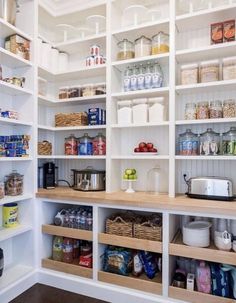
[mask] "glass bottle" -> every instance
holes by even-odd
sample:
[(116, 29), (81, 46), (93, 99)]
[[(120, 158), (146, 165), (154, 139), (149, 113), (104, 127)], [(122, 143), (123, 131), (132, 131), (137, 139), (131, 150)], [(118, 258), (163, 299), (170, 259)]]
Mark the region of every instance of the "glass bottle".
[(123, 84), (124, 90), (125, 92), (130, 91), (131, 87), (131, 81), (132, 69), (129, 67), (127, 67), (127, 68), (124, 72)]
[(156, 62), (153, 67), (152, 80), (152, 88), (158, 88), (162, 87), (163, 83), (163, 73), (161, 67), (158, 62)]
[(63, 255), (63, 237), (57, 236), (55, 236), (53, 240), (53, 244), (52, 259), (56, 261), (62, 261)]
[(236, 155), (236, 127), (231, 127), (229, 131), (223, 134), (222, 151), (223, 154), (228, 155)]

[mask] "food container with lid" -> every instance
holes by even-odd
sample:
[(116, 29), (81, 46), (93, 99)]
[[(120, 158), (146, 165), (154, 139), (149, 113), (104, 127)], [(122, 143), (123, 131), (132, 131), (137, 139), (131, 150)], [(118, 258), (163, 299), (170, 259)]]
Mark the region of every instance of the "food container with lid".
[(98, 133), (98, 135), (94, 138), (93, 139), (93, 155), (97, 156), (97, 155), (101, 156), (102, 155), (106, 155), (106, 138), (102, 133)]
[(148, 38), (144, 36), (141, 36), (141, 37), (135, 40), (135, 56), (136, 58), (141, 57), (147, 56), (151, 55), (151, 47), (152, 41)]
[(215, 119), (222, 118), (223, 116), (223, 111), (222, 102), (218, 100), (214, 100), (216, 101), (212, 101), (210, 102), (209, 113), (209, 118), (211, 119)]
[(87, 167), (86, 169), (82, 170), (80, 170), (72, 169), (74, 176), (73, 190), (86, 191), (104, 191), (105, 189), (105, 171), (93, 169), (92, 167)]
[(209, 103), (206, 101), (201, 101), (203, 102), (198, 102), (197, 105), (197, 119), (209, 119)]
[(226, 155), (236, 155), (236, 127), (231, 127), (229, 131), (223, 134), (222, 147), (222, 153)]
[(152, 39), (152, 55), (155, 55), (169, 52), (169, 35), (165, 33), (162, 31), (161, 30), (158, 34), (153, 36)]
[(187, 156), (198, 155), (199, 146), (199, 142), (198, 135), (193, 133), (191, 130), (192, 129), (187, 129), (185, 133), (179, 135), (179, 145), (178, 147), (179, 151), (179, 155)]
[(131, 124), (133, 120), (132, 117), (132, 101), (130, 100), (125, 100), (123, 101), (118, 101), (117, 104), (117, 123), (121, 125), (124, 124)]
[(233, 99), (228, 99), (230, 100), (225, 100), (223, 103), (223, 118), (232, 118), (236, 117), (236, 101)]
[(85, 84), (87, 85), (83, 85), (82, 90), (82, 96), (85, 97), (94, 96), (95, 94), (95, 86), (92, 84)]
[(117, 60), (125, 60), (134, 58), (135, 54), (134, 49), (134, 44), (130, 41), (127, 39), (123, 39), (122, 41), (118, 42), (117, 47), (118, 45), (118, 49)]
[(93, 138), (89, 137), (88, 133), (85, 133), (83, 137), (79, 138), (78, 149), (78, 154), (84, 156), (93, 155), (93, 146), (92, 139)]
[(166, 106), (164, 102), (164, 97), (158, 97), (154, 98), (149, 98), (148, 102), (149, 108), (148, 106), (149, 114), (149, 123), (156, 123), (166, 121)]
[(223, 60), (223, 80), (231, 80), (236, 79), (236, 55), (235, 57), (231, 57), (225, 58)]
[(200, 81), (201, 83), (219, 81), (220, 79), (219, 73), (220, 67), (219, 60), (212, 60), (208, 61), (205, 61), (200, 63)]
[(59, 99), (67, 99), (69, 96), (69, 87), (67, 86), (65, 87), (63, 87), (59, 88)]
[(211, 155), (216, 155), (220, 154), (220, 134), (215, 132), (210, 128), (208, 128), (206, 132), (202, 133), (200, 136), (200, 155), (210, 156)]
[(183, 225), (183, 243), (190, 246), (195, 247), (208, 247), (210, 244), (210, 230), (211, 224), (210, 222), (202, 221), (195, 221), (187, 223), (184, 227)]
[(180, 74), (181, 72), (181, 85), (187, 85), (194, 84), (198, 83), (198, 64), (188, 64), (186, 65), (182, 65), (180, 69), (181, 69)]
[(5, 179), (5, 194), (9, 196), (13, 196), (22, 195), (23, 193), (23, 182), (24, 176), (16, 172), (18, 171), (14, 170), (13, 170), (11, 174), (6, 176)]
[(197, 114), (196, 105), (195, 103), (187, 103), (185, 106), (185, 120), (195, 120), (197, 118)]
[(17, 226), (19, 224), (18, 219), (18, 204), (16, 203), (8, 203), (3, 205), (3, 227), (8, 228), (13, 228)]
[(147, 99), (145, 98), (142, 98), (138, 99), (134, 99), (133, 102), (133, 123), (136, 124), (144, 124), (148, 122), (148, 108)]
[(65, 138), (65, 155), (71, 155), (73, 156), (78, 154), (78, 148), (77, 150), (78, 144), (76, 137), (75, 138), (74, 134), (71, 134), (69, 137)]

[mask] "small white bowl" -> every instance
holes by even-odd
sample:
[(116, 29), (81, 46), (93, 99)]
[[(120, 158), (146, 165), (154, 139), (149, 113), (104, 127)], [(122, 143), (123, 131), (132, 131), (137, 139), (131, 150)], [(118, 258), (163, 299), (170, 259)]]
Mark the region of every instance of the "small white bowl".
[(198, 247), (208, 247), (210, 244), (210, 230), (211, 224), (210, 222), (202, 221), (193, 221), (195, 222), (190, 222), (186, 224), (183, 228), (183, 243), (189, 246)]

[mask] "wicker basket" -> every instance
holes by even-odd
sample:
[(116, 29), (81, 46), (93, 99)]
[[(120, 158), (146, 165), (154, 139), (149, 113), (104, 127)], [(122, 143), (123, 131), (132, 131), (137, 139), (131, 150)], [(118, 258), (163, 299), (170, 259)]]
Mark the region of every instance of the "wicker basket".
[(149, 221), (138, 224), (139, 223), (134, 223), (133, 234), (134, 238), (151, 240), (154, 241), (162, 241), (162, 227), (157, 225), (155, 225)]
[(79, 126), (88, 125), (88, 117), (86, 112), (82, 112), (78, 113), (59, 113), (55, 115), (55, 126), (58, 127), (62, 127)]
[(132, 220), (129, 219), (131, 218), (126, 218), (126, 220), (119, 215), (116, 215), (116, 216), (109, 218), (106, 219), (106, 233), (120, 236), (133, 237), (133, 224)]
[(52, 145), (51, 143), (47, 141), (42, 141), (44, 142), (38, 142), (38, 155), (52, 155)]

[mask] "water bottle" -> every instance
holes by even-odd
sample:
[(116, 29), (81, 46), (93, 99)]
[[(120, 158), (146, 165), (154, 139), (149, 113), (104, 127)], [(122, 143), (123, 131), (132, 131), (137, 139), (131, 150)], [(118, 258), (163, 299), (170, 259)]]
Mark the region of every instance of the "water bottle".
[(131, 87), (131, 80), (132, 70), (129, 66), (126, 70), (125, 68), (123, 82), (124, 90), (125, 92), (130, 91)]
[(86, 218), (87, 214), (86, 211), (83, 211), (80, 218), (80, 229), (85, 229), (86, 227)]
[(77, 210), (76, 219), (76, 228), (79, 229), (80, 227), (81, 213), (81, 211), (79, 210)]
[(144, 80), (145, 84), (143, 85), (145, 85), (145, 89), (151, 89), (152, 87), (152, 71), (151, 64), (148, 62), (146, 69), (145, 78), (145, 82)]
[(70, 216), (69, 215), (69, 211), (67, 210), (65, 214), (63, 223), (63, 227), (69, 227)]
[(139, 73), (139, 69), (135, 64), (133, 71), (132, 69), (132, 73), (130, 83), (130, 90), (132, 91), (136, 91), (137, 89), (137, 78)]
[(160, 66), (158, 62), (156, 62), (153, 67), (152, 80), (152, 88), (158, 88), (162, 87), (163, 83), (163, 74)]
[(87, 220), (86, 229), (91, 231), (92, 229), (93, 222), (92, 213), (89, 212), (87, 216), (87, 219), (86, 222)]
[(76, 218), (75, 211), (72, 210), (69, 215), (69, 228), (75, 228), (76, 226)]
[(145, 75), (146, 71), (145, 67), (141, 64), (140, 63), (139, 74), (138, 72), (137, 83), (137, 89), (139, 90), (143, 90), (145, 87)]

